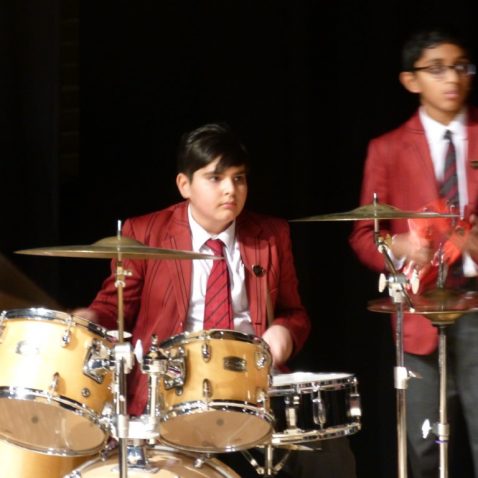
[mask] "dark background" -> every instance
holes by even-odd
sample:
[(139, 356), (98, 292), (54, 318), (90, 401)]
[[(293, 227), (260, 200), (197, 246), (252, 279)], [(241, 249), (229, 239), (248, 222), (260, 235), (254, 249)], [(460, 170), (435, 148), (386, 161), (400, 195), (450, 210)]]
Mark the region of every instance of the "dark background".
[[(470, 36), (472, 46), (478, 46), (478, 34), (475, 29), (477, 6), (473, 1), (376, 0), (367, 2), (283, 1), (248, 1), (152, 0), (90, 2), (47, 0), (40, 2), (21, 0), (0, 3), (0, 140), (1, 216), (0, 253), (53, 300), (38, 304), (68, 309), (90, 303), (108, 269), (107, 261), (14, 255), (16, 249), (89, 243), (115, 234), (117, 220), (159, 209), (179, 200), (175, 185), (175, 153), (180, 134), (209, 121), (226, 121), (241, 135), (253, 158), (248, 207), (290, 219), (357, 208), (363, 162), (369, 139), (403, 122), (415, 109), (417, 100), (404, 91), (398, 81), (400, 44), (410, 31), (423, 25), (450, 24)], [(293, 366), (315, 372), (348, 372), (358, 377), (363, 411), (363, 430), (350, 438), (357, 460), (359, 477), (391, 477), (396, 471), (395, 393), (393, 386), (394, 347), (387, 316), (367, 311), (367, 301), (381, 296), (377, 290), (378, 276), (358, 263), (347, 244), (351, 222), (290, 223), (302, 296), (313, 322), (313, 334)], [(4, 267), (0, 285), (6, 293), (34, 299), (35, 293), (17, 285), (16, 275)]]

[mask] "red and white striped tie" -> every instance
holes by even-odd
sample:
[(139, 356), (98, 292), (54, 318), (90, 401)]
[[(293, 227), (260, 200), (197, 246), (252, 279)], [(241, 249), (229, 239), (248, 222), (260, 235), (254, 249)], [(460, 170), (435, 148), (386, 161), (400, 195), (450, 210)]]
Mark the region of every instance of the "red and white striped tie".
[[(230, 288), (230, 280), (226, 260), (214, 260), (213, 265), (207, 283), (205, 300), (204, 321), (204, 329), (232, 329), (232, 308)], [(224, 245), (222, 241), (218, 239), (210, 239), (205, 243), (213, 252), (215, 256), (220, 256), (224, 257), (223, 250)]]

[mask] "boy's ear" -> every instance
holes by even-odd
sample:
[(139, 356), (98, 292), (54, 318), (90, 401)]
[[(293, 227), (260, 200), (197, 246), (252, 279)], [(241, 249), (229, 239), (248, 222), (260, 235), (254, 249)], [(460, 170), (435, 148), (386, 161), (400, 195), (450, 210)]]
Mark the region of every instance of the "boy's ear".
[(188, 199), (190, 196), (190, 181), (187, 175), (183, 173), (179, 173), (176, 178), (176, 183), (179, 191), (181, 195), (184, 199)]
[(412, 72), (406, 71), (404, 71), (399, 74), (399, 79), (402, 84), (409, 92), (414, 93), (419, 93), (422, 91), (421, 90), (416, 80), (416, 75)]

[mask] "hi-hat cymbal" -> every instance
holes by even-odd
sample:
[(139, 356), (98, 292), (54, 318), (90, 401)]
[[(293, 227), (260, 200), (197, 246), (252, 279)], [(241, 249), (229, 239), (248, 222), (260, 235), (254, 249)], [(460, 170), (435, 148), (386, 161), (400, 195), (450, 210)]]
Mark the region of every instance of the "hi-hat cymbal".
[[(410, 295), (412, 306), (404, 305), (404, 312), (414, 314), (424, 315), (435, 324), (443, 324), (452, 323), (463, 314), (472, 310), (478, 309), (478, 293), (474, 291), (470, 291), (456, 290), (444, 288), (436, 288), (425, 292), (421, 295)], [(394, 313), (398, 310), (396, 304), (389, 298), (383, 298), (369, 301), (367, 308), (372, 311), (386, 313)]]
[(427, 219), (434, 218), (458, 218), (459, 214), (444, 213), (440, 213), (429, 211), (407, 211), (385, 204), (376, 203), (365, 205), (346, 212), (334, 213), (306, 217), (292, 220), (291, 222), (333, 221), (378, 220), (398, 219), (419, 218)]
[(75, 257), (109, 259), (118, 258), (143, 259), (223, 259), (212, 255), (180, 250), (155, 248), (147, 246), (138, 241), (130, 238), (113, 236), (104, 238), (90, 245), (82, 245), (47, 247), (14, 251), (19, 254), (61, 257)]

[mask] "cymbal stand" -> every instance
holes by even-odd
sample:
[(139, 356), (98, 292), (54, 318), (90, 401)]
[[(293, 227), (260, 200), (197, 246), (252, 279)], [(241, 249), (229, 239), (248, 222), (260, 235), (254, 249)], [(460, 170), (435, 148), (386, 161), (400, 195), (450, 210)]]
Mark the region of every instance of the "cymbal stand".
[[(130, 343), (124, 341), (124, 321), (123, 290), (125, 286), (125, 277), (131, 274), (123, 268), (122, 255), (119, 250), (116, 262), (116, 275), (115, 286), (117, 290), (118, 324), (118, 342), (114, 347), (114, 359), (115, 367), (113, 387), (115, 395), (116, 420), (115, 427), (116, 436), (119, 443), (119, 478), (127, 478), (127, 467), (129, 420), (127, 412), (127, 389), (126, 374), (130, 372), (133, 366), (133, 355)], [(121, 239), (121, 222), (118, 220), (118, 225), (117, 238)]]
[(374, 239), (379, 252), (384, 256), (385, 262), (390, 273), (388, 279), (381, 275), (379, 288), (380, 292), (384, 290), (385, 286), (388, 286), (390, 296), (396, 305), (396, 330), (395, 335), (396, 365), (394, 369), (394, 384), (396, 392), (397, 433), (398, 463), (398, 478), (407, 478), (407, 464), (406, 413), (406, 392), (409, 378), (415, 376), (407, 370), (404, 364), (403, 337), (403, 320), (404, 312), (403, 305), (405, 301), (412, 309), (412, 304), (405, 287), (409, 282), (405, 276), (397, 271), (393, 263), (390, 252), (390, 248), (386, 241), (380, 234), (378, 220), (374, 219)]

